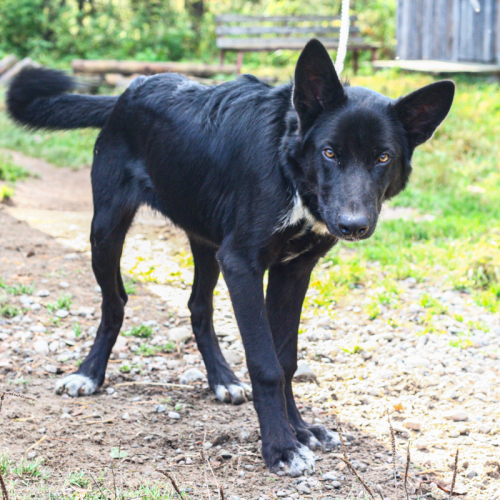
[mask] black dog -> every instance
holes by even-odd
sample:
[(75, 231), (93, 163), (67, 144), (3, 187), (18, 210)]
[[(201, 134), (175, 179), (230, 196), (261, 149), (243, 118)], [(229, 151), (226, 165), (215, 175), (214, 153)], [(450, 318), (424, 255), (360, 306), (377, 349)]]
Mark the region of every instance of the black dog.
[[(92, 179), (94, 209), (91, 236), (93, 270), (102, 291), (102, 318), (94, 345), (77, 372), (58, 382), (57, 390), (74, 396), (91, 394), (103, 383), (108, 359), (122, 324), (127, 298), (120, 273), (120, 258), (125, 237), (139, 205), (146, 203), (168, 217), (188, 234), (195, 262), (195, 274), (190, 304), (193, 330), (207, 369), (210, 386), (221, 401), (239, 404), (252, 396), (250, 388), (237, 379), (222, 356), (213, 327), (213, 292), (221, 269), (229, 290), (245, 350), (261, 432), (263, 458), (273, 472), (282, 467), (292, 476), (315, 470), (312, 449), (321, 444), (327, 449), (337, 442), (337, 436), (322, 426), (305, 423), (295, 405), (291, 381), (297, 366), (297, 340), (301, 309), (314, 264), (339, 240), (356, 241), (373, 235), (383, 202), (399, 193), (409, 180), (413, 148), (428, 140), (451, 108), (455, 85), (450, 81), (436, 82), (396, 101), (364, 88), (342, 87), (329, 56), (320, 42), (311, 40), (298, 58), (294, 83), (273, 88), (248, 75), (218, 86), (203, 86), (175, 73), (137, 78), (120, 98), (63, 94), (75, 86), (69, 76), (50, 70), (36, 69), (23, 72), (14, 80), (7, 96), (9, 113), (15, 120), (32, 128), (68, 129), (82, 127), (103, 127), (95, 146)], [(266, 296), (263, 287), (264, 271), (269, 270)]]

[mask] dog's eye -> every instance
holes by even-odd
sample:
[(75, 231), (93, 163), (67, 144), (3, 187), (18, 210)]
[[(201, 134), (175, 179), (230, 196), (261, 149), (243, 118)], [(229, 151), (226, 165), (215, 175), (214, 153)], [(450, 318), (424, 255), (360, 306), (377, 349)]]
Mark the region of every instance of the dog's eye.
[(386, 163), (390, 160), (390, 156), (386, 153), (384, 153), (379, 156), (378, 161), (380, 163)]
[(333, 150), (328, 148), (323, 151), (323, 152), (325, 156), (329, 159), (333, 159), (335, 158), (335, 154)]

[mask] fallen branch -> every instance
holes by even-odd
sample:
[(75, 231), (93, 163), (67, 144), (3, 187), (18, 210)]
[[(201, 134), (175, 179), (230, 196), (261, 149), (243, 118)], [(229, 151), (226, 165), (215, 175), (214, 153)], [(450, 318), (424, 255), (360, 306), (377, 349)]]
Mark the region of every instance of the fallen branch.
[(189, 385), (183, 384), (168, 383), (154, 382), (145, 382), (135, 381), (133, 382), (127, 382), (116, 384), (115, 383), (114, 387), (119, 387), (135, 385), (145, 385), (160, 386), (178, 388), (193, 390), (195, 387)]

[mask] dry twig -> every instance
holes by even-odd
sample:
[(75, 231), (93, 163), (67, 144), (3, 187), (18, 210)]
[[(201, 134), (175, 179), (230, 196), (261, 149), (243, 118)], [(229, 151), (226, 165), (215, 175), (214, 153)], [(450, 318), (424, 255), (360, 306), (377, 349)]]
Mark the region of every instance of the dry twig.
[(372, 499), (375, 499), (373, 493), (354, 468), (348, 459), (341, 457), (340, 460), (341, 460), (346, 464), (349, 469), (356, 477), (364, 488), (367, 493), (369, 494)]
[(404, 488), (406, 496), (406, 500), (409, 500), (409, 495), (407, 487), (408, 478), (410, 463), (411, 458), (410, 455), (410, 442), (408, 442), (405, 473), (404, 478)]
[(219, 490), (220, 496), (220, 500), (225, 500), (224, 492), (223, 489), (222, 485), (220, 485)]
[(455, 455), (453, 476), (450, 488), (449, 500), (453, 499), (452, 498), (455, 486), (458, 469), (458, 464), (459, 450), (458, 447)]
[(158, 469), (156, 469), (157, 471), (167, 477), (171, 482), (174, 489), (178, 495), (182, 498), (182, 496), (183, 496), (181, 491), (177, 485), (174, 479), (170, 473), (166, 471)]
[(2, 475), (0, 471), (0, 485), (2, 493), (2, 500), (9, 500), (8, 492)]
[(397, 474), (396, 457), (396, 453), (395, 434), (392, 425), (388, 409), (386, 411), (390, 430), (391, 440), (392, 457), (394, 470), (395, 495), (395, 499), (398, 500), (398, 489)]

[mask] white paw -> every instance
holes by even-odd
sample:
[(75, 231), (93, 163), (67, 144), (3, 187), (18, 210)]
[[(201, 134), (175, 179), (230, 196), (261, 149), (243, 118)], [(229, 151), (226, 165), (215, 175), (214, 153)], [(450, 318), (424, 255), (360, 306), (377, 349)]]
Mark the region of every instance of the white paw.
[(323, 444), (324, 448), (327, 450), (331, 449), (336, 446), (340, 446), (341, 444), (340, 438), (338, 432), (328, 431), (326, 433), (325, 440)]
[(308, 448), (312, 450), (323, 447), (322, 446), (322, 444), (315, 436), (311, 436), (307, 444)]
[(92, 394), (96, 391), (97, 387), (97, 383), (85, 376), (78, 374), (71, 374), (58, 381), (56, 384), (56, 393), (59, 394), (66, 393), (72, 397), (77, 397), (81, 395), (88, 395)]
[(300, 476), (304, 474), (313, 474), (315, 470), (315, 458), (314, 454), (308, 447), (301, 445), (299, 449), (295, 452), (293, 452), (292, 457), (287, 464), (279, 464), (283, 467), (286, 474), (292, 477), (296, 477)]
[(252, 399), (252, 389), (248, 384), (241, 383), (241, 385), (231, 384), (227, 387), (223, 385), (218, 385), (215, 391), (216, 397), (222, 402), (227, 403), (231, 403), (235, 405), (241, 404)]

